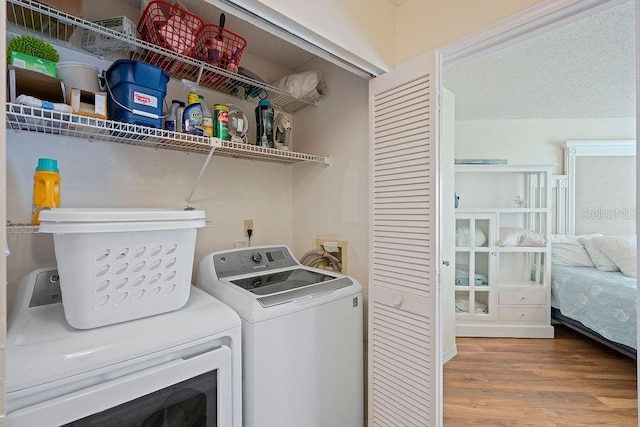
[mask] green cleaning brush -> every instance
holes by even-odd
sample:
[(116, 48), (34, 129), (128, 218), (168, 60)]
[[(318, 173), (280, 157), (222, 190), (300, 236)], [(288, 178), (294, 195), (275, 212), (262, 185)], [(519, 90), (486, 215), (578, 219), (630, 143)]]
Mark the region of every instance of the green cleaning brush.
[(7, 62), (10, 63), (10, 52), (13, 51), (19, 52), (54, 62), (59, 62), (59, 55), (55, 48), (50, 44), (44, 41), (29, 35), (22, 35), (17, 37), (16, 37), (11, 40), (7, 49)]

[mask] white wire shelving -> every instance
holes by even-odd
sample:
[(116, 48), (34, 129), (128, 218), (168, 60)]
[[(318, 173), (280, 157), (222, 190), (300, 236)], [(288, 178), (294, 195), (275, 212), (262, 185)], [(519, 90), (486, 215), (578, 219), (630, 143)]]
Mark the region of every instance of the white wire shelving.
[[(119, 41), (118, 46), (127, 45), (132, 59), (141, 61), (165, 70), (175, 79), (187, 79), (195, 82), (201, 86), (215, 91), (243, 98), (256, 103), (260, 100), (259, 96), (250, 96), (259, 93), (266, 93), (274, 108), (290, 113), (307, 106), (316, 105), (314, 101), (303, 98), (297, 98), (274, 86), (229, 71), (160, 47), (137, 38), (99, 25), (31, 0), (7, 0), (7, 28), (18, 33), (34, 35), (57, 45), (82, 51), (81, 34), (83, 30), (92, 32), (100, 37)], [(93, 54), (85, 50), (86, 54)]]
[[(96, 54), (82, 49), (82, 31), (88, 31), (129, 52), (130, 58), (156, 66), (168, 72), (172, 78), (192, 80), (203, 87), (258, 103), (259, 97), (251, 98), (245, 94), (261, 92), (267, 95), (274, 108), (290, 113), (304, 107), (316, 105), (315, 101), (295, 97), (275, 87), (157, 46), (132, 36), (124, 34), (31, 0), (7, 0), (7, 29), (15, 33), (32, 35), (46, 40), (55, 45), (80, 51), (88, 55)], [(170, 131), (69, 113), (65, 113), (6, 102), (6, 117), (7, 129), (17, 132), (30, 132), (154, 148), (204, 154), (208, 154), (204, 169), (211, 155), (222, 156), (285, 164), (308, 162), (330, 165), (330, 158), (321, 156), (269, 148)], [(32, 234), (38, 232), (39, 226), (28, 224), (6, 223), (7, 234)]]
[(22, 224), (12, 223), (8, 221), (6, 225), (6, 230), (7, 234), (11, 235), (24, 234), (33, 234), (38, 232), (40, 226), (29, 224)]
[(6, 106), (6, 114), (7, 128), (16, 131), (23, 131), (70, 137), (84, 138), (94, 141), (101, 141), (156, 148), (206, 154), (213, 150), (214, 155), (288, 164), (303, 162), (311, 162), (329, 164), (329, 157), (280, 150), (206, 137), (198, 136), (109, 120), (99, 119), (73, 114), (41, 109), (8, 102)]

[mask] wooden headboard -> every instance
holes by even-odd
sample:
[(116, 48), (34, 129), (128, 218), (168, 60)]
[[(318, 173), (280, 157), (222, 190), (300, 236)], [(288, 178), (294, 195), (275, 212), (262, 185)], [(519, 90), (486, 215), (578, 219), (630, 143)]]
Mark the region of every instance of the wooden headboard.
[[(611, 235), (624, 235), (635, 234), (636, 198), (636, 158), (636, 140), (605, 140), (603, 141), (567, 141), (563, 143), (566, 184), (566, 193), (557, 190), (557, 194), (562, 200), (557, 201), (556, 220), (558, 234), (580, 234), (596, 232)], [(557, 183), (563, 185), (560, 179)]]

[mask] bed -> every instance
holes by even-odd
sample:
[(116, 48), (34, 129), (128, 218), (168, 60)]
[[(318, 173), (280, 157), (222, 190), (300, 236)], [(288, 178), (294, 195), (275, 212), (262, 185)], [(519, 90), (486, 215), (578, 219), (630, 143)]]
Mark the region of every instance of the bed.
[(563, 324), (617, 350), (630, 357), (637, 358), (637, 251), (635, 223), (635, 163), (636, 141), (568, 141), (564, 143), (566, 176), (558, 176), (556, 196), (556, 234), (552, 235), (551, 316), (553, 322)]
[(620, 272), (605, 272), (592, 267), (580, 267), (553, 265), (552, 270), (551, 286), (552, 292), (551, 304), (552, 308), (552, 319), (586, 335), (631, 357), (636, 358), (637, 350), (637, 280)]

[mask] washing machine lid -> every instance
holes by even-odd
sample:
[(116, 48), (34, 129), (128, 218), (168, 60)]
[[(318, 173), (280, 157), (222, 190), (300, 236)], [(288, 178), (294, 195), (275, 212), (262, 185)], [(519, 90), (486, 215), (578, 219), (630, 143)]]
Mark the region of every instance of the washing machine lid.
[[(325, 295), (354, 284), (352, 279), (335, 272), (322, 270), (300, 264), (285, 245), (244, 248), (215, 252), (208, 255), (201, 261), (198, 276), (198, 285), (230, 306), (240, 313), (249, 312), (297, 301), (321, 294)], [(253, 307), (253, 303), (259, 303), (257, 307)]]
[(150, 317), (88, 330), (77, 330), (67, 324), (61, 303), (42, 305), (23, 310), (13, 317), (7, 333), (6, 362), (6, 389), (8, 393), (56, 381), (128, 361), (144, 362), (173, 347), (227, 336), (230, 331), (241, 327), (240, 318), (231, 308), (199, 289), (192, 287), (189, 300), (184, 307), (179, 310)]
[(271, 272), (261, 275), (232, 280), (230, 282), (252, 293), (262, 296), (295, 289), (335, 279), (337, 277), (331, 275), (309, 270), (302, 268), (294, 268), (294, 269), (276, 272)]
[(230, 283), (256, 295), (256, 299), (264, 308), (281, 304), (308, 296), (331, 291), (346, 287), (353, 283), (349, 278), (337, 276), (302, 267), (282, 271), (265, 273), (260, 275), (229, 280)]

